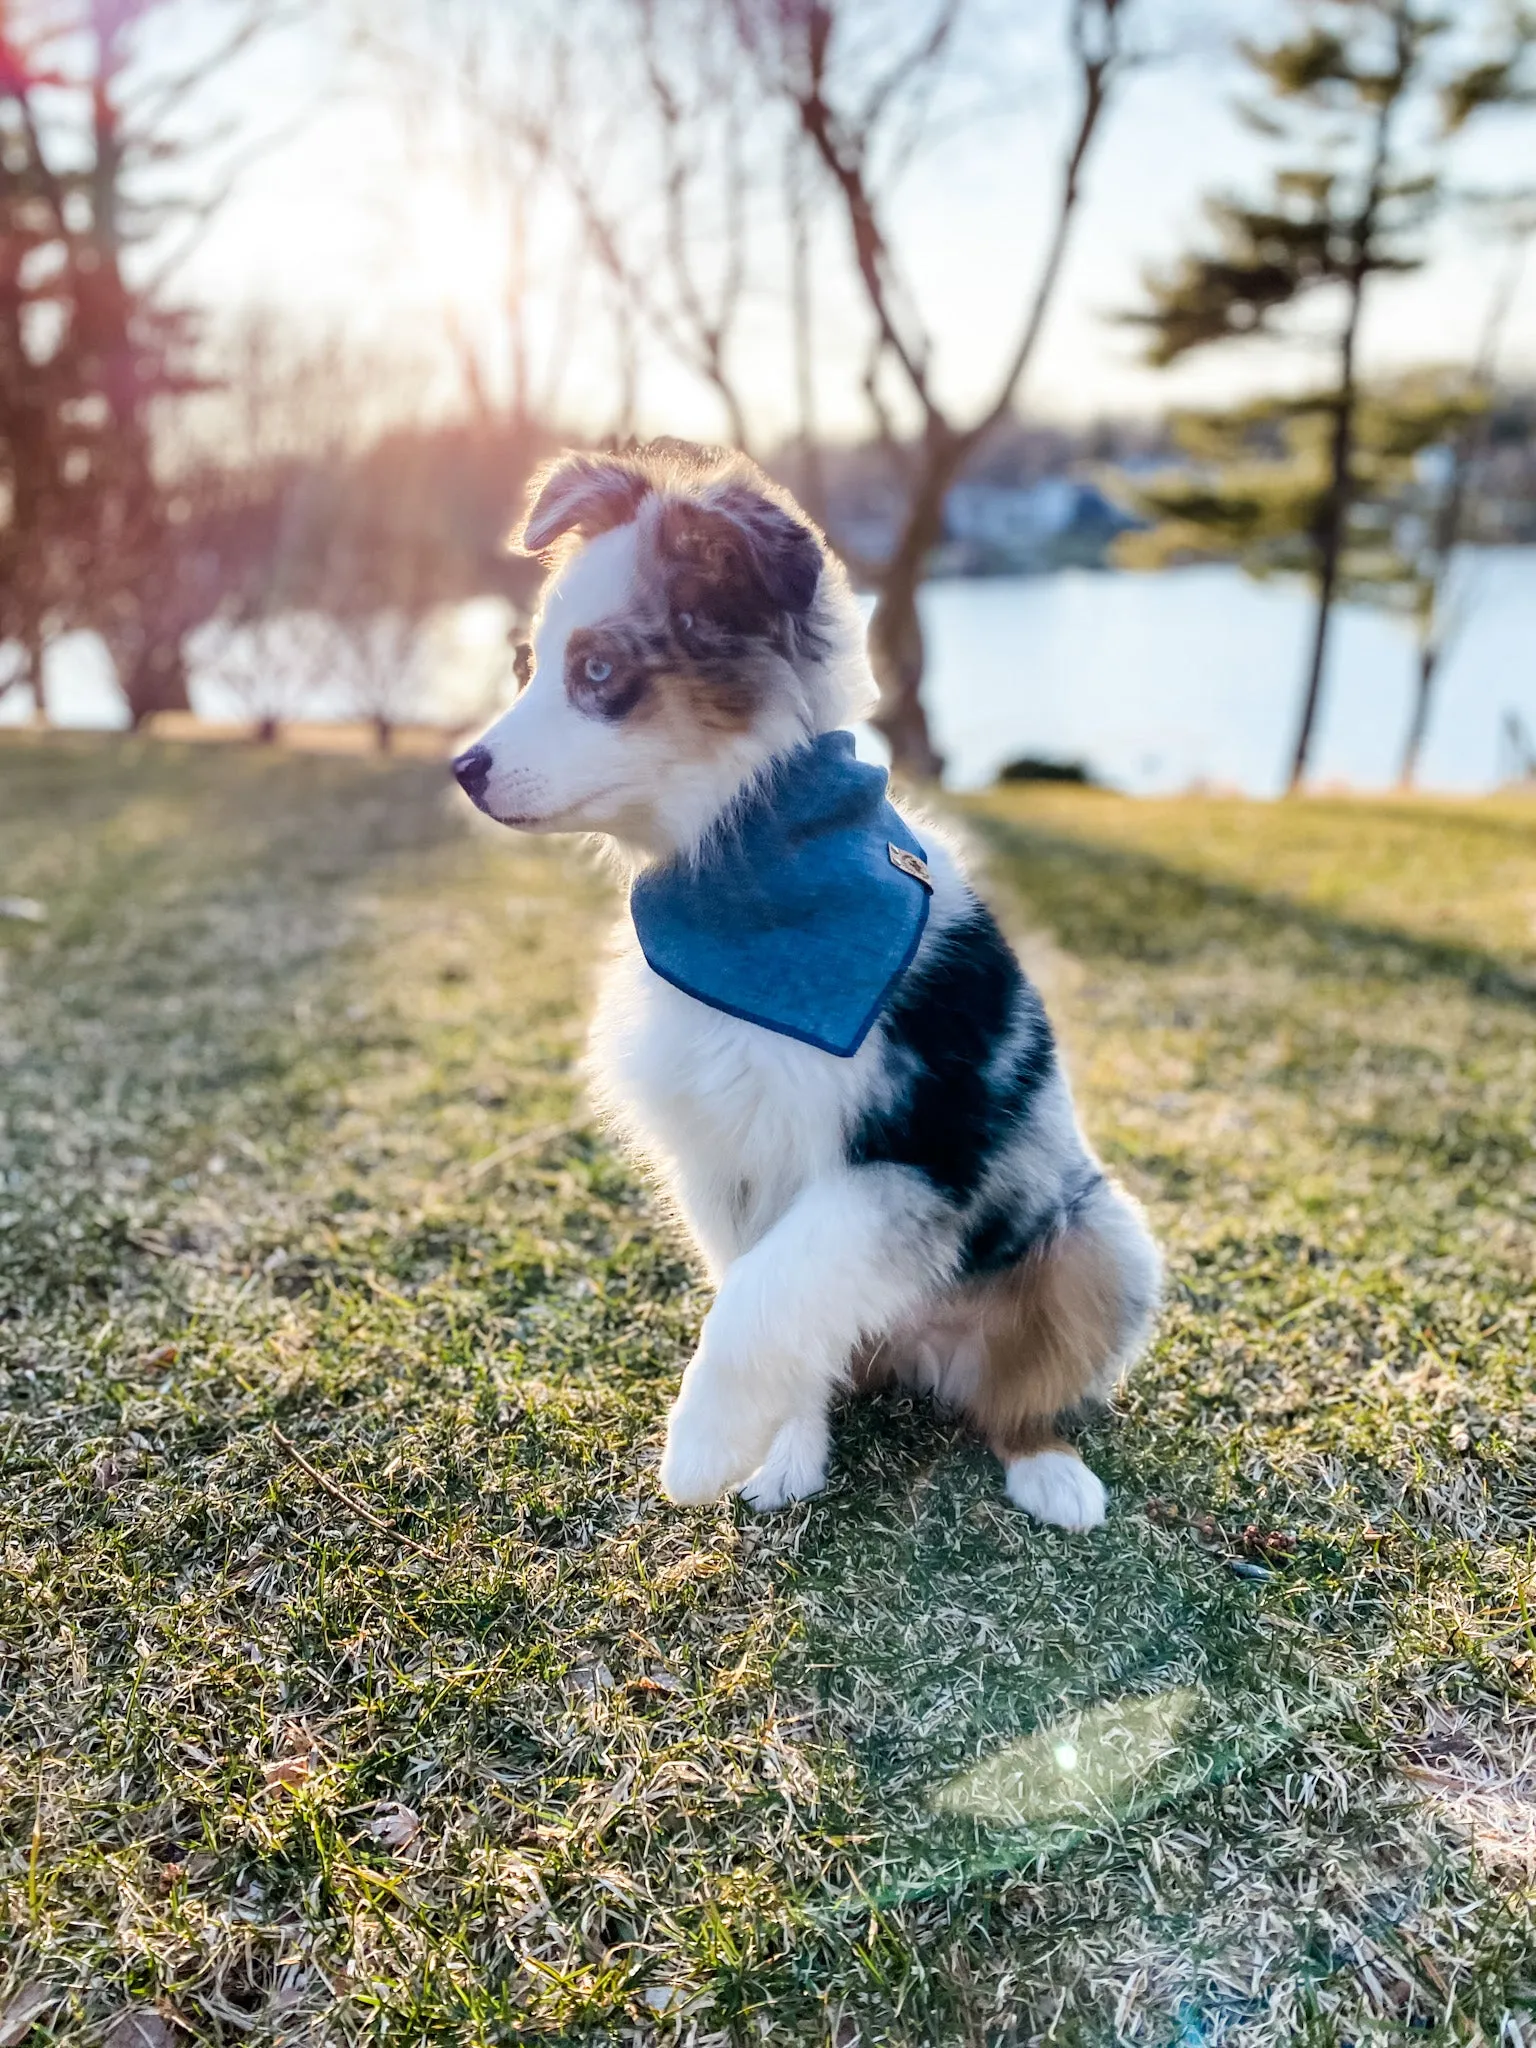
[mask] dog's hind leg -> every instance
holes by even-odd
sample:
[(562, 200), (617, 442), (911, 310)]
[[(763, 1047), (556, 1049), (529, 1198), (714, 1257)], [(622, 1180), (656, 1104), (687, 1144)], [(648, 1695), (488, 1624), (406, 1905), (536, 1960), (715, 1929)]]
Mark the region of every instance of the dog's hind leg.
[(1104, 1486), (1056, 1430), (1056, 1417), (1107, 1395), (1149, 1333), (1160, 1281), (1156, 1250), (1133, 1201), (1104, 1181), (1078, 1212), (1010, 1269), (969, 1288), (961, 1295), (980, 1337), (986, 1362), (968, 1407), (1005, 1468), (1007, 1496), (1038, 1520), (1073, 1530), (1092, 1528), (1104, 1520), (1106, 1500)]
[(995, 1447), (1005, 1469), (1005, 1490), (1010, 1500), (1040, 1522), (1078, 1532), (1097, 1527), (1105, 1520), (1107, 1497), (1103, 1483), (1070, 1444), (1048, 1433), (1039, 1448), (1010, 1455), (1005, 1448)]

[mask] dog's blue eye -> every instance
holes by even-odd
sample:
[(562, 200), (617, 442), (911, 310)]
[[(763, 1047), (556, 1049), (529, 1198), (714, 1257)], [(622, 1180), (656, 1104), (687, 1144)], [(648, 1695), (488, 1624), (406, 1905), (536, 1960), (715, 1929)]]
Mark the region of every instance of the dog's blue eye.
[(610, 678), (613, 672), (613, 666), (611, 662), (594, 655), (587, 658), (585, 665), (585, 677), (594, 684), (600, 684)]

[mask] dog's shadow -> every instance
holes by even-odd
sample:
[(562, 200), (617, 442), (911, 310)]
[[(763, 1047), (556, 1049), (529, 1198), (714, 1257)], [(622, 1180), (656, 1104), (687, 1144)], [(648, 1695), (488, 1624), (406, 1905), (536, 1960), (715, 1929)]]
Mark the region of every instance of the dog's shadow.
[(829, 1491), (810, 1511), (799, 1544), (795, 1585), (802, 1623), (783, 1672), (848, 1759), (849, 1823), (869, 1844), (871, 1881), (886, 1897), (924, 1891), (960, 1872), (1011, 1865), (1069, 1848), (1089, 1832), (1123, 1824), (1266, 1759), (1343, 1702), (1293, 1632), (1272, 1626), (1273, 1602), (1284, 1586), (1234, 1571), (1227, 1555), (1151, 1524), (1117, 1457), (1113, 1423), (1088, 1430), (1082, 1448), (1113, 1488), (1109, 1521), (1087, 1534), (1042, 1528), (1006, 1501), (997, 1462), (962, 1429), (912, 1397), (888, 1392), (840, 1411)]

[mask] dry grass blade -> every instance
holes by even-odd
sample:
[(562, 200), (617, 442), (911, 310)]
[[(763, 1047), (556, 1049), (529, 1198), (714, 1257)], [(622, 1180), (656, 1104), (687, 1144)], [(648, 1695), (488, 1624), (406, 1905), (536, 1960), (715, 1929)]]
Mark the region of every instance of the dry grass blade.
[(559, 1138), (570, 1135), (574, 1127), (567, 1123), (553, 1123), (522, 1133), (498, 1147), (489, 1154), (456, 1170), (455, 1177), (466, 1186), (473, 1186), (516, 1158), (524, 1156)]
[(445, 1554), (407, 1535), (369, 1508), (347, 1489), (338, 1484), (310, 1461), (277, 1425), (272, 1424), (272, 1434), (279, 1447), (325, 1492), (357, 1517), (401, 1547), (438, 1563), (450, 1562)]

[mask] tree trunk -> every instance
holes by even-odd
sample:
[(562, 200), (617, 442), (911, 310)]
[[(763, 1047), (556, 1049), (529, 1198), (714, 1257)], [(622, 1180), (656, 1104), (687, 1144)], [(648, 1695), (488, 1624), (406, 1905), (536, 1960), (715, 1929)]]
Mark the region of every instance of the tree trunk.
[(931, 419), (920, 452), (921, 466), (911, 485), (905, 521), (890, 559), (876, 574), (877, 597), (868, 632), (870, 660), (882, 697), (872, 722), (891, 744), (893, 766), (917, 781), (937, 781), (945, 763), (932, 742), (922, 697), (926, 650), (917, 599), (930, 555), (943, 538), (945, 501), (951, 486), (986, 429), (959, 434)]
[(814, 306), (807, 179), (800, 134), (791, 136), (786, 164), (786, 187), (790, 234), (790, 306), (797, 413), (796, 483), (801, 505), (824, 532), (828, 524), (827, 498), (816, 408)]
[(274, 745), (278, 740), (280, 728), (279, 718), (272, 714), (264, 714), (258, 719), (253, 732), (254, 742), (259, 745)]
[(1314, 629), (1301, 715), (1288, 776), (1286, 795), (1296, 795), (1305, 780), (1324, 678), (1327, 648), (1337, 585), (1341, 537), (1335, 538), (1330, 531), (1324, 538), (1314, 617)]
[(388, 754), (392, 751), (393, 737), (393, 724), (385, 714), (375, 714), (372, 720), (377, 751), (383, 754)]
[(125, 674), (120, 669), (120, 681), (129, 714), (130, 729), (137, 731), (156, 713), (171, 711), (187, 712), (191, 710), (184, 654), (179, 640), (151, 640), (133, 659)]
[(1483, 396), (1487, 410), (1452, 436), (1452, 471), (1436, 512), (1430, 556), (1427, 610), (1420, 623), (1419, 672), (1412, 715), (1397, 786), (1407, 790), (1416, 780), (1419, 754), (1426, 736), (1434, 686), (1455, 629), (1446, 599), (1461, 539), (1475, 467), (1486, 446), (1495, 389), (1495, 374), (1501, 338), (1523, 264), (1514, 262), (1485, 323), (1474, 371), (1474, 388)]
[(1316, 615), (1301, 716), (1288, 779), (1287, 794), (1296, 794), (1305, 779), (1322, 691), (1329, 635), (1354, 494), (1353, 461), (1358, 393), (1356, 386), (1356, 352), (1367, 279), (1375, 265), (1377, 228), (1389, 160), (1392, 118), (1408, 76), (1401, 17), (1398, 23), (1398, 71), (1396, 87), (1378, 106), (1371, 166), (1363, 203), (1352, 229), (1352, 256), (1344, 277), (1348, 295), (1345, 321), (1339, 340), (1339, 366), (1334, 429), (1330, 458), (1330, 480), (1320, 532)]
[(1433, 640), (1425, 639), (1419, 646), (1419, 664), (1413, 708), (1398, 778), (1398, 788), (1406, 792), (1415, 785), (1420, 754), (1427, 732), (1435, 679), (1437, 674), (1441, 650)]
[(890, 744), (894, 768), (917, 781), (937, 781), (945, 766), (931, 739), (922, 694), (926, 648), (917, 598), (929, 555), (942, 537), (944, 499), (960, 455), (947, 448), (930, 458), (926, 473), (917, 481), (904, 526), (891, 557), (879, 576), (878, 593), (868, 630), (868, 647), (873, 671), (880, 690), (880, 702), (872, 722)]
[(1286, 794), (1295, 795), (1305, 780), (1322, 692), (1331, 625), (1354, 491), (1352, 470), (1356, 405), (1354, 358), (1363, 292), (1363, 270), (1352, 287), (1349, 312), (1340, 345), (1340, 381), (1330, 462), (1330, 482), (1319, 540), (1319, 559), (1313, 636), (1300, 720), (1290, 766)]
[(48, 700), (45, 661), (46, 650), (42, 634), (33, 623), (24, 630), (24, 667), (21, 679), (30, 686), (33, 700), (32, 724), (40, 728), (48, 728), (52, 722)]
[(925, 657), (924, 638), (917, 603), (918, 578), (904, 574), (899, 580), (887, 579), (882, 586), (869, 627), (869, 650), (873, 669), (880, 688), (880, 701), (872, 722), (890, 744), (893, 767), (916, 781), (936, 781), (942, 773), (943, 762), (932, 744), (921, 694)]

